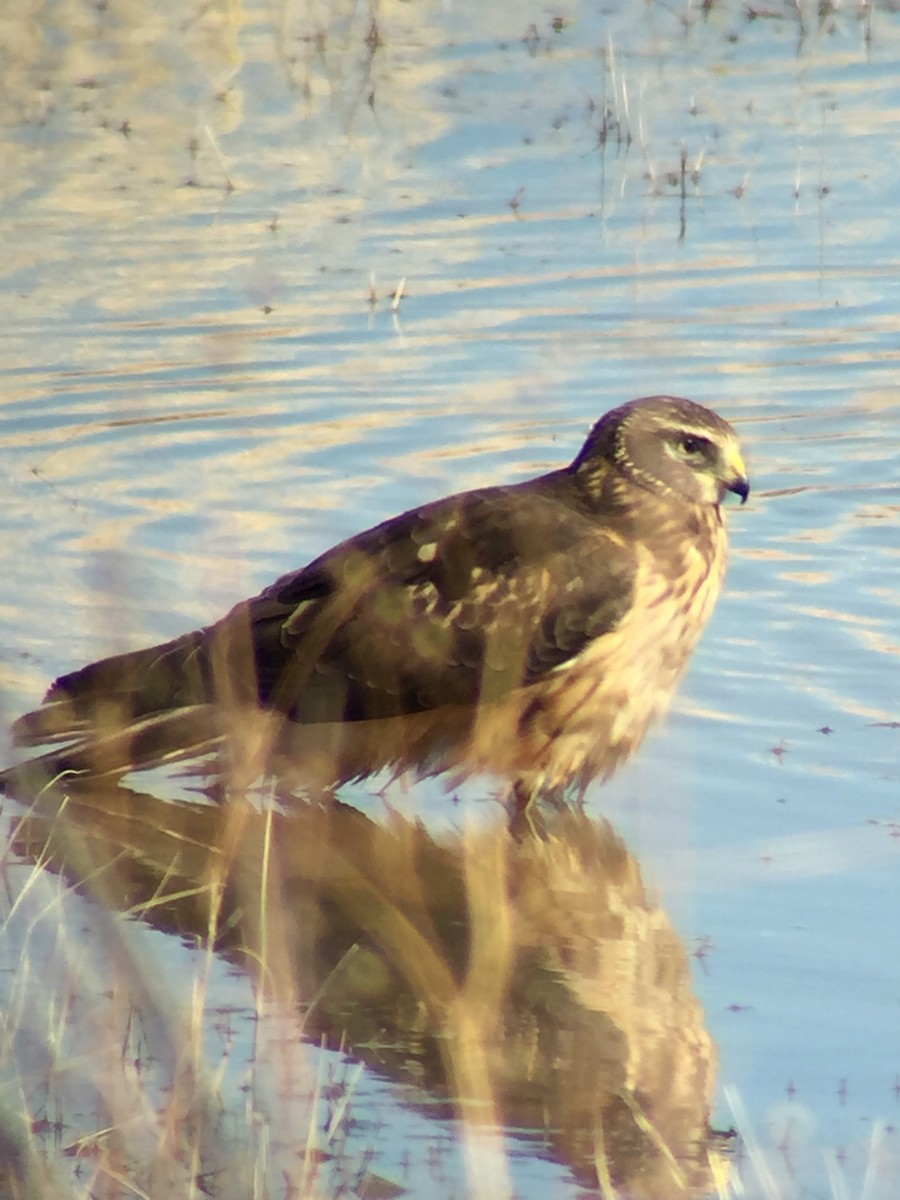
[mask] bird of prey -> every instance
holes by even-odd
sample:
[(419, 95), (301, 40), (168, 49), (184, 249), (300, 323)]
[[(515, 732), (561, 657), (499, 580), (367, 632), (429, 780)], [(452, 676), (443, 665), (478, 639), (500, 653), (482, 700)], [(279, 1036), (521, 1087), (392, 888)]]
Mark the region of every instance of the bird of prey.
[(505, 780), (521, 810), (535, 797), (579, 796), (595, 777), (606, 778), (632, 754), (668, 701), (717, 599), (726, 562), (726, 535), (720, 506), (727, 491), (746, 501), (750, 487), (734, 429), (715, 413), (687, 399), (655, 395), (626, 403), (601, 416), (572, 463), (526, 482), (462, 492), (411, 510), (347, 540), (235, 608), (216, 624), (155, 647), (104, 659), (56, 680), (40, 708), (15, 722), (14, 738), (21, 745), (56, 745), (44, 758), (63, 776), (111, 774), (196, 756), (215, 747), (224, 757), (223, 769), (247, 783), (265, 773), (288, 768), (313, 793), (386, 769), (448, 775), (450, 784), (480, 773)]

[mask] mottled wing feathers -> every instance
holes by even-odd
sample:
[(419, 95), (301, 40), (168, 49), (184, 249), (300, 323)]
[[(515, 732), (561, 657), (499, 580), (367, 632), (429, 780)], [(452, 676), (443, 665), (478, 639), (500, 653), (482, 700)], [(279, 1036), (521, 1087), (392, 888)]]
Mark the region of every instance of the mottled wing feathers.
[(353, 720), (409, 714), (450, 705), (470, 705), (500, 697), (518, 685), (533, 683), (578, 654), (594, 638), (613, 628), (631, 605), (635, 563), (624, 542), (551, 493), (514, 487), (453, 497), (399, 517), (337, 547), (301, 571), (280, 580), (249, 605), (262, 702), (285, 710), (300, 722)]

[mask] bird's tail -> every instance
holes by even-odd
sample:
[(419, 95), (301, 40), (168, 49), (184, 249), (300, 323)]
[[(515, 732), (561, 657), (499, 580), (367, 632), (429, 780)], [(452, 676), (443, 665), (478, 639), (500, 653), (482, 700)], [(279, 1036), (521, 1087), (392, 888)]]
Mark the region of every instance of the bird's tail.
[(132, 770), (196, 756), (221, 743), (230, 712), (259, 706), (252, 647), (246, 622), (233, 620), (193, 632), (161, 645), (104, 659), (58, 679), (50, 688), (41, 707), (19, 718), (11, 728), (15, 745), (34, 747), (55, 747), (34, 760), (47, 775), (120, 775)]
[(20, 717), (12, 726), (13, 741), (18, 745), (31, 746), (59, 743), (88, 733), (112, 734), (150, 716), (209, 702), (214, 698), (215, 681), (211, 676), (210, 631), (204, 630), (188, 634), (159, 646), (106, 658), (57, 679), (47, 693), (41, 707)]
[(36, 797), (53, 785), (67, 786), (81, 779), (92, 781), (104, 777), (119, 777), (131, 770), (174, 763), (196, 758), (219, 749), (226, 738), (221, 711), (212, 705), (198, 705), (156, 714), (124, 724), (117, 728), (87, 728), (81, 737), (74, 729), (56, 735), (57, 747), (0, 771), (0, 793)]

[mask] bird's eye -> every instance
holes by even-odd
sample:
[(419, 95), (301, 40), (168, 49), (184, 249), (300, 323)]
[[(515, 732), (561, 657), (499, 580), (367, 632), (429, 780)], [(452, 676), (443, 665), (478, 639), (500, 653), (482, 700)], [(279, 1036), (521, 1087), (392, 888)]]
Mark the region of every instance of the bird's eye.
[(679, 440), (679, 447), (688, 456), (695, 457), (704, 454), (707, 443), (706, 439), (701, 437), (689, 434), (683, 434)]

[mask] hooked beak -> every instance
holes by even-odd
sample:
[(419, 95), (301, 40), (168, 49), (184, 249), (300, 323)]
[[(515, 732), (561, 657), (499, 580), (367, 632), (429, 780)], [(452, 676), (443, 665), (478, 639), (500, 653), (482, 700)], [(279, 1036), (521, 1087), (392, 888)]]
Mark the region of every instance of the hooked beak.
[(722, 477), (723, 486), (729, 491), (739, 496), (742, 505), (746, 502), (750, 493), (750, 485), (745, 464), (739, 452), (735, 449), (728, 459), (726, 464), (727, 468)]

